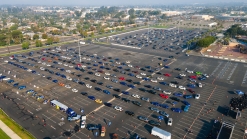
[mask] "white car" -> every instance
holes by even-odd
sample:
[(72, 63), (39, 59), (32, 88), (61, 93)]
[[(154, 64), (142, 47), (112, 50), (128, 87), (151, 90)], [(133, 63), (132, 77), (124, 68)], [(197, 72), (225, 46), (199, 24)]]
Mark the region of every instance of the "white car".
[(116, 62), (116, 64), (122, 64), (120, 62)]
[(169, 91), (165, 91), (164, 89), (163, 93), (166, 94), (170, 95), (172, 93)]
[(164, 78), (162, 77), (157, 77), (158, 80), (164, 80)]
[(153, 82), (157, 83), (157, 80), (153, 79), (151, 79), (151, 82)]
[(200, 98), (200, 94), (196, 94), (195, 97), (195, 99), (199, 99)]
[(110, 80), (110, 78), (105, 76), (104, 75), (104, 79), (109, 80)]
[(46, 77), (43, 73), (42, 76), (42, 77)]
[(186, 75), (182, 73), (178, 75), (185, 77)]
[(176, 88), (177, 86), (177, 85), (170, 83), (169, 82), (169, 86), (172, 87)]
[(84, 68), (87, 66), (83, 65), (80, 67)]
[(203, 74), (204, 77), (208, 78), (210, 77), (206, 74)]
[(105, 75), (110, 75), (110, 73), (106, 72)]
[(69, 65), (69, 68), (73, 68), (73, 65)]
[(136, 75), (136, 78), (143, 78), (139, 75)]
[(92, 60), (89, 58), (85, 60), (90, 60), (88, 61)]
[(11, 59), (13, 59), (13, 57), (8, 57)]
[(62, 63), (60, 62), (57, 63), (60, 65), (62, 65)]
[(123, 111), (123, 108), (119, 106), (114, 106), (114, 109), (118, 111)]
[(38, 61), (38, 63), (43, 63), (40, 61)]
[(132, 94), (131, 96), (135, 98), (140, 98), (140, 96), (136, 94)]
[(86, 57), (81, 58), (84, 59), (86, 59)]
[(140, 73), (140, 74), (145, 76), (147, 74), (145, 73)]
[(8, 63), (8, 61), (6, 60), (3, 62)]
[(179, 86), (178, 88), (182, 90), (186, 90), (187, 89), (183, 86)]
[(66, 88), (71, 88), (71, 86), (69, 85), (65, 85)]
[(40, 70), (45, 70), (45, 68), (41, 67), (40, 66)]
[(52, 66), (49, 64), (45, 65), (48, 66)]
[(194, 72), (190, 70), (186, 70), (186, 72), (190, 73), (194, 73)]
[(45, 61), (44, 63), (43, 61), (42, 65), (46, 65)]
[(172, 123), (173, 119), (171, 118), (169, 118), (167, 122), (167, 125), (172, 126)]
[(78, 92), (78, 90), (74, 88), (71, 90), (74, 92)]
[(1, 80), (10, 80), (10, 78), (8, 77), (4, 78)]
[(86, 121), (85, 120), (81, 120), (80, 126), (81, 128), (85, 128), (86, 126)]
[(66, 79), (71, 81), (73, 79), (69, 77), (66, 77), (68, 78)]
[(202, 83), (199, 82), (198, 85), (201, 89), (202, 87)]
[(86, 84), (87, 89), (88, 88), (92, 88), (93, 87), (89, 84)]
[(66, 70), (66, 72), (71, 73), (71, 70)]
[(128, 67), (133, 67), (133, 66), (129, 64)]
[(95, 73), (96, 76), (100, 76), (100, 74), (99, 73)]
[(26, 71), (30, 72), (33, 70), (29, 69)]
[(69, 65), (65, 63), (64, 66), (68, 66)]
[(130, 63), (130, 61), (126, 61), (126, 63)]

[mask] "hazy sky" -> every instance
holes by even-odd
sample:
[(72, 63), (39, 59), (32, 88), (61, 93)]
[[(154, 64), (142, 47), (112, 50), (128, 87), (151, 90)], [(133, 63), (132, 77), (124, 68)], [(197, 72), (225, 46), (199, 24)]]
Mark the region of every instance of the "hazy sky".
[(139, 5), (143, 4), (144, 5), (149, 4), (153, 5), (160, 4), (183, 4), (204, 3), (213, 3), (218, 2), (216, 3), (223, 2), (247, 2), (246, 0), (0, 0), (0, 5), (5, 4), (22, 4), (47, 5), (106, 5), (104, 6), (111, 5)]

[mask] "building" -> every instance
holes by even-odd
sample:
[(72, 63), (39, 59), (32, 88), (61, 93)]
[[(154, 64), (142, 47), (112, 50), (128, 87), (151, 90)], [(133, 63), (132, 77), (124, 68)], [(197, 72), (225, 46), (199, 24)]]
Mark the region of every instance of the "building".
[(192, 19), (207, 20), (212, 20), (210, 19), (214, 18), (214, 16), (206, 15), (194, 15), (193, 14)]
[(210, 27), (212, 27), (217, 25), (217, 22), (214, 22), (207, 25)]
[(243, 11), (231, 11), (230, 14), (237, 15), (245, 14), (245, 12)]
[(171, 16), (182, 15), (183, 13), (184, 12), (174, 11), (162, 11), (161, 14), (165, 14), (167, 16)]

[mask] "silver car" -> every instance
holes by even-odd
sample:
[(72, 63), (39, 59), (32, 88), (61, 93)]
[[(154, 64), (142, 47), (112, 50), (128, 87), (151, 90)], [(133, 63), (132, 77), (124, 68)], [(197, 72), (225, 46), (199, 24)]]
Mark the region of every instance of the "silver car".
[(141, 97), (141, 100), (148, 102), (149, 102), (149, 98), (143, 97)]
[(160, 110), (158, 108), (150, 107), (150, 110), (154, 111), (158, 113), (159, 113)]

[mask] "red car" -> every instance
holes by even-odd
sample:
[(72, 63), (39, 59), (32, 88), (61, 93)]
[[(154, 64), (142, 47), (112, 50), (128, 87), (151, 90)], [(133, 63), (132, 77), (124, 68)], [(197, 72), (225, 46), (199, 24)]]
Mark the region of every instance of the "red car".
[(131, 71), (134, 73), (138, 73), (138, 71)]
[(195, 76), (189, 76), (189, 78), (196, 79), (197, 79), (197, 76), (193, 75)]
[(165, 73), (164, 76), (170, 77), (171, 75), (172, 74)]
[(168, 95), (163, 94), (159, 94), (160, 97), (166, 99), (170, 98), (169, 97)]
[(45, 58), (42, 58), (42, 60), (45, 60)]
[(135, 66), (135, 68), (140, 69), (140, 67), (139, 66)]
[(81, 64), (77, 64), (78, 67), (83, 66)]
[(120, 80), (125, 80), (125, 78), (123, 77), (119, 77)]
[(191, 89), (187, 89), (188, 92), (189, 90), (189, 92), (194, 94), (196, 92)]
[(98, 70), (98, 72), (103, 73), (105, 72), (102, 70)]

